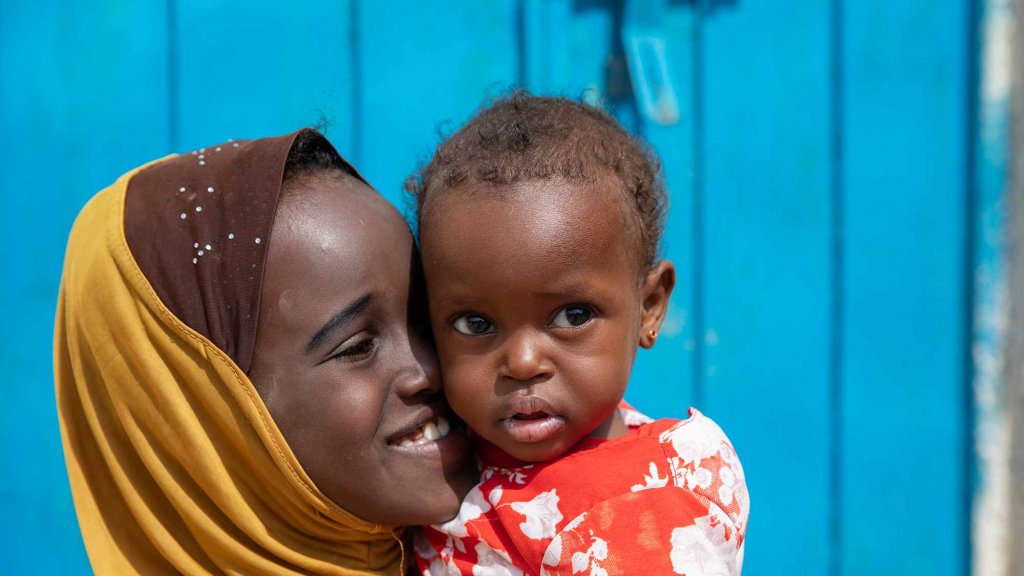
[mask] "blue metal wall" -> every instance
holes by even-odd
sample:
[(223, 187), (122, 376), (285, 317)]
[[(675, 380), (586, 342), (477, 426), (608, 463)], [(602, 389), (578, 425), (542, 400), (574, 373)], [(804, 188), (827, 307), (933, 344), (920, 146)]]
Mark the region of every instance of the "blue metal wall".
[[(142, 161), (218, 141), (283, 133), (327, 118), (331, 140), (388, 198), (402, 206), (401, 182), (444, 132), (460, 124), (487, 98), (514, 84), (536, 91), (607, 100), (627, 127), (646, 136), (663, 158), (673, 204), (665, 245), (681, 276), (662, 341), (640, 358), (627, 399), (654, 416), (679, 416), (693, 403), (722, 424), (743, 457), (753, 503), (745, 575), (908, 574), (950, 575), (968, 572), (971, 450), (969, 376), (973, 121), (975, 110), (975, 12), (969, 0), (714, 0), (653, 2), (602, 0), (502, 0), (475, 2), (317, 0), (304, 2), (164, 0), (75, 2), (0, 2), (0, 211), (3, 254), (0, 311), (6, 322), (0, 350), (5, 372), (0, 414), (1, 573), (16, 574), (88, 573), (63, 464), (54, 405), (51, 365), (52, 322), (64, 245), (73, 217), (91, 195)], [(664, 49), (664, 58), (630, 52), (636, 41)], [(636, 104), (647, 89), (661, 117)], [(658, 76), (638, 84), (638, 66)]]

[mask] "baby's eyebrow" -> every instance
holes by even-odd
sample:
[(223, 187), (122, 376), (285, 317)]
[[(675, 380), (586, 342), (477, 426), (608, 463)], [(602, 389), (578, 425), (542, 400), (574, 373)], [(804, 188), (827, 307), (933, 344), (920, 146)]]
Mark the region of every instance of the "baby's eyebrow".
[(543, 296), (548, 297), (582, 296), (592, 292), (592, 288), (584, 283), (571, 283), (553, 287), (543, 287), (538, 293)]
[(355, 316), (361, 312), (369, 305), (373, 298), (373, 293), (366, 293), (361, 296), (327, 321), (320, 329), (310, 340), (306, 347), (306, 352), (310, 353), (319, 346), (334, 332), (349, 323)]

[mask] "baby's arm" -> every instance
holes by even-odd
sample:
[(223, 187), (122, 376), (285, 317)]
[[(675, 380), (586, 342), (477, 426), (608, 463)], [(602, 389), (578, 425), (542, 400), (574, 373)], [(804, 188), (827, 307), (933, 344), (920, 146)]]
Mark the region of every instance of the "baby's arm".
[(684, 574), (688, 576), (734, 576), (739, 575), (742, 561), (742, 542), (732, 521), (717, 505), (691, 492), (672, 487), (666, 487), (625, 494), (602, 502), (576, 518), (561, 531), (550, 544), (544, 556), (542, 574), (554, 575), (591, 574)]

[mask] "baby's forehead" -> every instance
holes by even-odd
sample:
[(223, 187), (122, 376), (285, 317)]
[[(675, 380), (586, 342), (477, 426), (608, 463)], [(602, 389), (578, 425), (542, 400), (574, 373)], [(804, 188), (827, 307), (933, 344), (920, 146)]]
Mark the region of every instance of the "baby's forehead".
[(575, 179), (560, 177), (520, 180), (504, 183), (489, 181), (465, 181), (456, 186), (429, 196), (421, 214), (425, 220), (451, 218), (453, 213), (467, 207), (493, 204), (495, 209), (522, 215), (551, 213), (555, 212), (568, 218), (586, 217), (588, 211), (600, 210), (604, 211), (613, 210), (625, 229), (630, 224), (632, 202), (620, 180), (612, 173)]
[(545, 179), (498, 185), (483, 182), (477, 186), (465, 185), (448, 193), (435, 195), (424, 208), (420, 233), (425, 249), (449, 252), (451, 256), (466, 252), (493, 252), (507, 258), (529, 255), (560, 260), (584, 257), (583, 249), (637, 260), (639, 249), (635, 230), (636, 220), (617, 180), (592, 180), (577, 182), (564, 179)]

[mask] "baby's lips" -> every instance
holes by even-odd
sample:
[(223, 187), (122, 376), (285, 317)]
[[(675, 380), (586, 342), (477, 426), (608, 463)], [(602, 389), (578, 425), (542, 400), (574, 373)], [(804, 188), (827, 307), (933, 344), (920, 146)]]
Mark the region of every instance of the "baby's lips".
[(540, 418), (532, 419), (507, 418), (501, 421), (503, 426), (512, 439), (519, 443), (528, 444), (546, 441), (562, 432), (565, 428), (565, 420), (558, 416), (547, 415)]
[(547, 401), (540, 397), (535, 395), (530, 395), (526, 396), (514, 396), (508, 399), (507, 405), (504, 418), (512, 418), (519, 414), (525, 415), (538, 414), (542, 413), (553, 416), (557, 415), (556, 411)]

